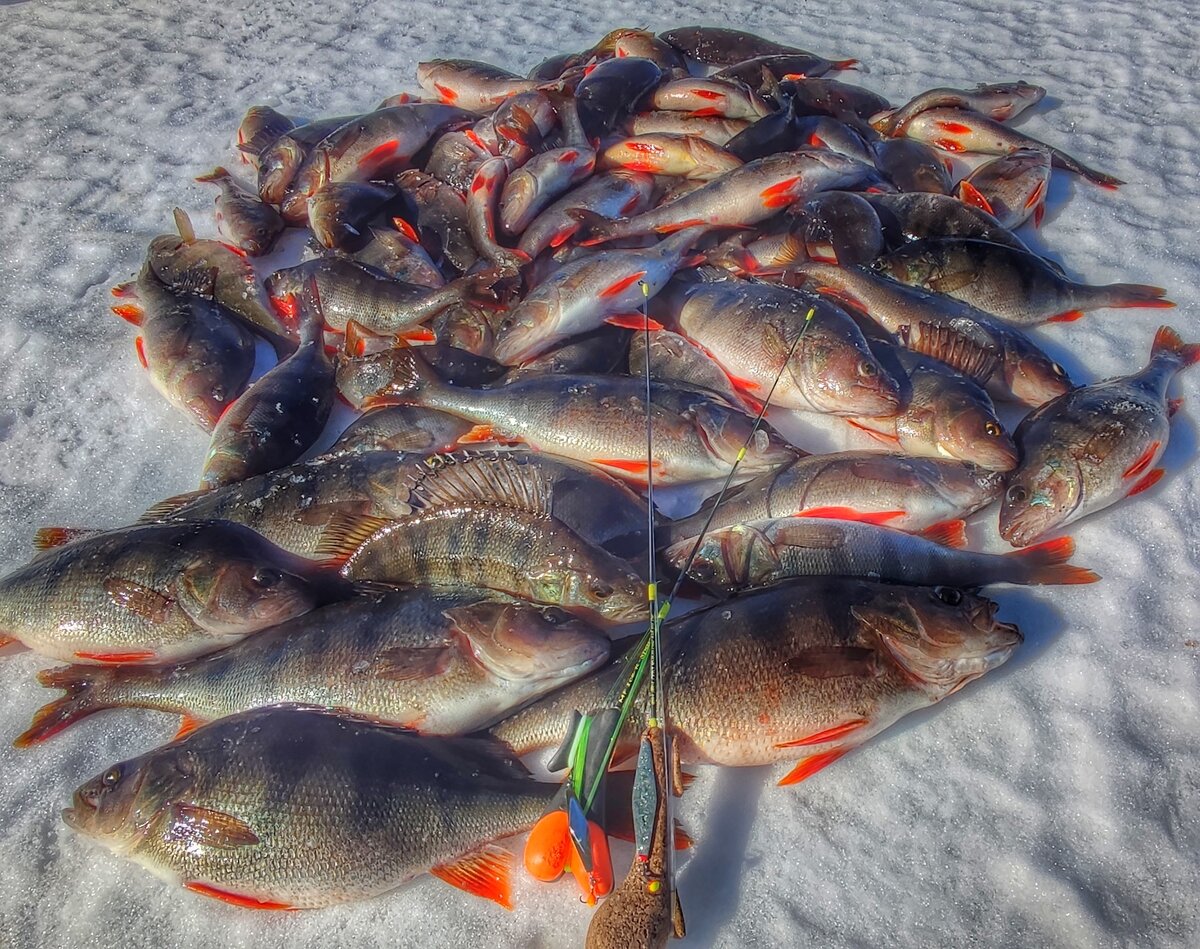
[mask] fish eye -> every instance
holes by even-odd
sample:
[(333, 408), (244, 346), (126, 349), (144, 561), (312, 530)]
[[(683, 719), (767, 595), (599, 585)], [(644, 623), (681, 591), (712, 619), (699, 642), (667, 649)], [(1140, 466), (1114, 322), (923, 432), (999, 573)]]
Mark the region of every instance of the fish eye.
[(1002, 434), (1002, 430), (999, 424), (992, 421), (985, 423), (984, 430), (986, 434), (992, 437), (998, 437)]
[(571, 619), (571, 616), (563, 610), (556, 608), (551, 607), (541, 609), (543, 620), (550, 625), (557, 626), (567, 622)]
[(282, 581), (283, 577), (282, 573), (276, 570), (263, 568), (255, 571), (251, 578), (252, 582), (261, 589), (270, 589), (276, 586)]
[(956, 606), (961, 603), (963, 596), (961, 592), (957, 588), (940, 586), (935, 588), (934, 592), (940, 601), (950, 606)]
[(121, 770), (119, 766), (114, 766), (104, 773), (101, 779), (101, 784), (106, 788), (113, 788), (118, 784), (121, 778)]
[(1014, 485), (1007, 491), (1007, 499), (1012, 503), (1022, 503), (1028, 498), (1029, 494), (1028, 490), (1024, 487), (1019, 485)]
[(218, 384), (213, 386), (211, 390), (211, 395), (214, 401), (221, 402), (225, 402), (225, 390), (223, 386)]
[(1067, 374), (1064, 368), (1059, 363), (1053, 363), (1050, 368), (1051, 372), (1055, 375), (1061, 378), (1065, 378)]
[(606, 584), (596, 584), (591, 587), (591, 594), (599, 599), (606, 599), (614, 593), (614, 589), (610, 586)]
[(877, 369), (873, 362), (863, 359), (858, 363), (857, 370), (859, 375), (868, 378), (874, 377), (877, 373)]

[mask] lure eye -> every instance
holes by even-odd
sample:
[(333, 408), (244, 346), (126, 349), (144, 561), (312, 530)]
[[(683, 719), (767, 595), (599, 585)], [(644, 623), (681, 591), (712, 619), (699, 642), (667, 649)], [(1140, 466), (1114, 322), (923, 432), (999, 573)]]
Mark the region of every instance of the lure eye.
[(956, 606), (961, 603), (963, 596), (961, 592), (957, 588), (940, 586), (935, 588), (934, 592), (940, 601), (950, 606)]
[(1003, 433), (1000, 425), (995, 422), (990, 421), (985, 424), (984, 429), (986, 434), (992, 437), (998, 437)]
[(1016, 504), (1022, 503), (1028, 498), (1029, 494), (1028, 490), (1024, 487), (1019, 485), (1015, 485), (1008, 490), (1007, 494), (1007, 498), (1009, 502)]
[(104, 773), (101, 779), (101, 784), (106, 788), (112, 788), (117, 785), (121, 778), (121, 770), (119, 766), (114, 766)]

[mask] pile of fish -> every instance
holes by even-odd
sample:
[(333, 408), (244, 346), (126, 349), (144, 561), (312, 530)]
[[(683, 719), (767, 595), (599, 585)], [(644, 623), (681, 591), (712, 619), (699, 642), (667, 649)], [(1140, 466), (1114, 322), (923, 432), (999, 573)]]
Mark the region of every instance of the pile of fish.
[[(511, 852), (495, 842), (530, 829), (551, 805), (559, 785), (534, 779), (519, 759), (569, 740), (573, 713), (602, 705), (647, 617), (647, 585), (661, 573), (700, 605), (663, 628), (670, 729), (682, 764), (790, 765), (783, 785), (806, 779), (911, 711), (932, 704), (1006, 661), (1022, 640), (981, 586), (1092, 583), (1061, 528), (1154, 485), (1177, 403), (1166, 397), (1171, 378), (1200, 355), (1167, 326), (1157, 331), (1144, 369), (1083, 385), (1043, 352), (1030, 328), (1111, 307), (1170, 307), (1158, 287), (1079, 283), (1027, 246), (1017, 227), (1041, 223), (1051, 174), (1071, 174), (1114, 190), (1121, 182), (1006, 124), (1045, 95), (1023, 81), (928, 91), (903, 104), (829, 75), (856, 66), (737, 31), (692, 26), (659, 34), (626, 28), (519, 75), (485, 63), (441, 59), (417, 65), (417, 86), (359, 114), (301, 121), (255, 105), (236, 131), (242, 174), (214, 168), (216, 240), (198, 236), (181, 210), (173, 233), (154, 238), (135, 279), (114, 289), (114, 311), (137, 327), (136, 354), (158, 390), (211, 437), (198, 490), (162, 501), (126, 528), (50, 527), (37, 533), (35, 557), (0, 581), (0, 633), (61, 664), (39, 673), (41, 684), (62, 691), (15, 741), (29, 747), (104, 709), (141, 706), (183, 717), (176, 741), (113, 766), (77, 789), (66, 823), (168, 880), (245, 907), (308, 908), (376, 896), (426, 872), (509, 907)], [(872, 449), (810, 455), (779, 433), (792, 409), (832, 431), (861, 430)], [(1007, 555), (967, 551), (964, 519), (996, 502)], [(673, 520), (647, 508), (647, 486), (709, 494), (697, 513)], [(306, 259), (273, 272), (259, 263), (285, 231)], [(320, 453), (338, 397), (362, 414)], [(252, 382), (257, 339), (275, 347), (279, 363)], [(634, 753), (645, 715), (625, 722), (615, 755)]]

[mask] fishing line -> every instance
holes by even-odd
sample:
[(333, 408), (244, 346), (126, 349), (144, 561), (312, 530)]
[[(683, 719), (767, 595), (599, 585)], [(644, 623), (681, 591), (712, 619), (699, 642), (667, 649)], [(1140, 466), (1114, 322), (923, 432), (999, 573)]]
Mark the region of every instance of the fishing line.
[[(815, 307), (810, 307), (803, 324), (753, 421), (750, 431), (738, 453), (686, 561), (666, 600), (662, 602), (636, 647), (627, 656), (620, 676), (607, 696), (607, 707), (618, 708), (618, 717), (601, 761), (605, 766), (598, 770), (587, 788), (583, 787), (585, 743), (575, 742), (570, 756), (572, 783), (585, 808), (590, 809), (617, 744), (620, 733), (630, 713), (653, 654), (655, 629), (660, 629), (696, 557), (717, 510), (751, 444), (755, 437), (776, 388), (815, 315)], [(653, 507), (649, 511), (648, 523), (653, 523)], [(647, 376), (649, 372), (649, 355), (647, 351)], [(655, 554), (652, 550), (651, 559), (653, 564)], [(650, 547), (655, 547), (651, 538)]]
[(771, 386), (755, 418), (749, 433), (722, 485), (686, 560), (675, 581), (664, 605), (663, 616), (667, 614), (692, 566), (715, 516), (718, 507), (729, 488), (740, 464), (746, 455), (769, 405), (774, 392), (815, 315), (815, 307), (810, 307), (805, 317), (804, 323), (788, 351), (784, 361)]

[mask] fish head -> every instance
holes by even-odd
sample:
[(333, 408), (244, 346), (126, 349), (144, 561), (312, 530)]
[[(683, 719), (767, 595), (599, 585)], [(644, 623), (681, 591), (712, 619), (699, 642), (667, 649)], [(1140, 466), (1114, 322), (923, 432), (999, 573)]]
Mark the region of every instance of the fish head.
[(186, 245), (185, 239), (176, 234), (163, 234), (152, 239), (148, 247), (146, 261), (153, 272), (166, 282), (172, 282), (172, 278), (178, 273), (178, 263)]
[(944, 467), (937, 476), (936, 489), (945, 502), (963, 517), (987, 505), (998, 496), (1004, 485), (1005, 472), (988, 468), (975, 464), (968, 463), (948, 469)]
[(74, 793), (72, 805), (61, 812), (64, 822), (73, 829), (96, 839), (118, 853), (130, 853), (152, 832), (160, 817), (172, 801), (184, 796), (195, 783), (197, 758), (185, 748), (173, 743), (141, 756), (118, 763), (80, 786)]
[(274, 143), (260, 158), (258, 185), (259, 194), (263, 201), (272, 204), (279, 204), (283, 199), (287, 188), (293, 179), (304, 158), (304, 149), (289, 136), (285, 135)]
[(1016, 625), (996, 621), (997, 604), (990, 599), (951, 587), (931, 587), (898, 588), (879, 585), (873, 594), (851, 608), (853, 615), (875, 634), (904, 674), (937, 699), (953, 693), (967, 683), (1004, 663), (1024, 639)]
[[(708, 532), (703, 538), (688, 570), (688, 576), (711, 590), (722, 591), (753, 584), (779, 567), (779, 559), (771, 542), (758, 528), (749, 524), (738, 524), (722, 530)], [(665, 549), (663, 556), (681, 570), (696, 545), (696, 538), (690, 538)]]
[(338, 391), (353, 407), (361, 409), (368, 400), (390, 394), (397, 375), (398, 362), (402, 359), (403, 349), (394, 348), (359, 356), (340, 352), (336, 358), (335, 378)]
[(556, 328), (561, 309), (549, 301), (535, 297), (527, 299), (512, 309), (499, 320), (495, 330), (495, 342), (491, 358), (504, 365), (516, 365), (536, 355), (550, 345), (550, 336)]
[(532, 565), (528, 576), (536, 602), (556, 605), (569, 612), (610, 626), (645, 619), (647, 611), (646, 583), (629, 565), (603, 550), (582, 548), (575, 542), (562, 545), (562, 553), (551, 556), (540, 568)]
[(508, 177), (499, 205), (500, 219), (505, 229), (512, 233), (519, 233), (526, 222), (526, 216), (538, 196), (538, 184), (536, 176), (524, 169), (519, 169)]
[(1084, 479), (1077, 461), (1064, 452), (1043, 453), (1029, 456), (1011, 476), (1001, 503), (999, 519), (999, 534), (1007, 541), (1017, 547), (1027, 546), (1072, 519), (1082, 500)]
[(308, 579), (288, 571), (272, 558), (240, 555), (226, 551), (198, 551), (182, 570), (173, 590), (177, 603), (200, 627), (216, 635), (240, 635), (263, 629), (308, 612), (320, 602), (321, 597), (316, 585)]
[(439, 342), (481, 357), (490, 358), (495, 344), (495, 334), (489, 313), (482, 308), (466, 301), (462, 301), (447, 308), (435, 317), (433, 323)]
[(918, 252), (914, 252), (908, 247), (901, 247), (900, 249), (876, 259), (870, 266), (876, 271), (910, 286), (925, 286), (927, 281), (934, 275), (934, 269), (931, 261), (924, 255)]
[(607, 636), (583, 621), (560, 610), (499, 601), (484, 601), (467, 606), (452, 608), (445, 613), (466, 641), (470, 652), (481, 666), (495, 677), (511, 682), (550, 688), (571, 681), (606, 661), (612, 644)]
[(939, 453), (946, 457), (973, 463), (992, 471), (1010, 471), (1017, 465), (1019, 458), (1014, 440), (999, 421), (987, 396), (972, 383), (968, 385), (947, 387), (946, 400), (937, 406), (932, 418), (933, 438)]
[(900, 411), (902, 403), (900, 387), (869, 349), (862, 334), (844, 314), (822, 320), (822, 308), (818, 306), (818, 314), (793, 355), (789, 367), (791, 377), (817, 410), (831, 414), (873, 417), (892, 417)]
[(308, 223), (315, 236), (322, 246), (329, 248), (340, 247), (348, 233), (349, 219), (348, 213), (350, 209), (349, 203), (341, 194), (339, 190), (328, 185), (306, 199)]
[[(764, 472), (795, 460), (798, 454), (769, 425), (762, 423), (754, 430), (752, 418), (740, 412), (731, 410), (718, 403), (705, 400), (696, 402), (688, 408), (684, 418), (690, 421), (711, 455), (725, 466), (739, 465), (739, 470), (745, 472)], [(744, 447), (746, 455), (738, 461)]]
[(1022, 337), (1014, 336), (1005, 340), (1002, 368), (1006, 384), (1015, 398), (1026, 405), (1039, 406), (1072, 390), (1074, 387), (1065, 369), (1054, 361), (1030, 341)]

